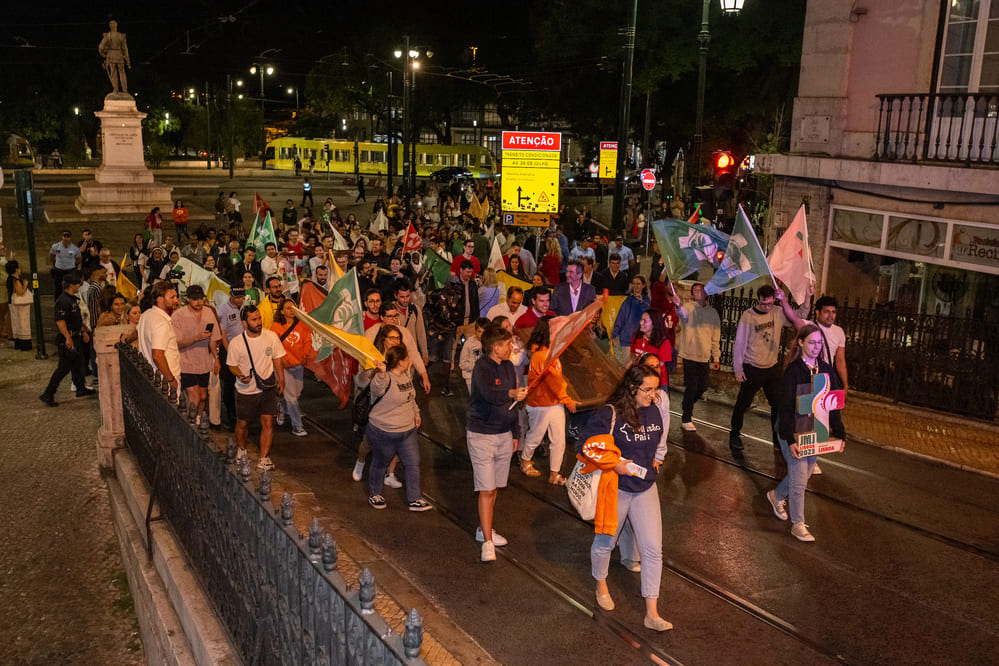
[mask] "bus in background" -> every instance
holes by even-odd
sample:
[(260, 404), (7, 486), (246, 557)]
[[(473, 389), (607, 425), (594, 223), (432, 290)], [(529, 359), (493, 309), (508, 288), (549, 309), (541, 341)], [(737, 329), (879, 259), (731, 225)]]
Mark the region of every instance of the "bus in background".
[(0, 159), (0, 166), (6, 170), (10, 170), (22, 168), (35, 168), (35, 157), (32, 148), (26, 139), (16, 134), (10, 133), (0, 133), (6, 141), (6, 147)]
[[(357, 171), (364, 175), (386, 175), (389, 168), (388, 143), (311, 139), (296, 137), (283, 137), (269, 142), (266, 149), (266, 168), (294, 171), (296, 155), (301, 162), (303, 170), (307, 170), (311, 158), (315, 158), (315, 173), (353, 174)], [(466, 167), (477, 178), (493, 178), (496, 174), (496, 162), (488, 149), (475, 145), (416, 144), (417, 177), (427, 177), (444, 167)], [(393, 175), (402, 175), (402, 145), (393, 142)]]

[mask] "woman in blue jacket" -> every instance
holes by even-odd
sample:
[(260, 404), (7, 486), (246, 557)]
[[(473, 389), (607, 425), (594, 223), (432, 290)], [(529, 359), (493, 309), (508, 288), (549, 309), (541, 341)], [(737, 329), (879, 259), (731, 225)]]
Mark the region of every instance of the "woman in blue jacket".
[(619, 358), (626, 362), (630, 355), (630, 344), (639, 327), (642, 315), (649, 309), (651, 301), (646, 288), (646, 279), (641, 275), (632, 277), (630, 285), (631, 289), (620, 307), (611, 334), (611, 339), (617, 339), (618, 347), (621, 351)]

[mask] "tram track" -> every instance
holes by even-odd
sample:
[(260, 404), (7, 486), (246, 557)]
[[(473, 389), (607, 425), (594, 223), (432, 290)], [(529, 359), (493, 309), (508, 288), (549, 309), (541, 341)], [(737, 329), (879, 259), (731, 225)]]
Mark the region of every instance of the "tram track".
[[(813, 488), (806, 488), (806, 493), (830, 502), (850, 509), (893, 525), (899, 526), (953, 548), (995, 562), (999, 562), (999, 554), (981, 547), (921, 526), (896, 518), (884, 514)], [(767, 472), (705, 450), (700, 450), (686, 446), (681, 442), (670, 441), (670, 446), (674, 445), (688, 453), (705, 457), (752, 474), (778, 482), (779, 478)], [(883, 477), (866, 469), (838, 461), (823, 461), (845, 470), (879, 479)], [(702, 419), (695, 418), (693, 422), (723, 432), (729, 432), (729, 427)], [(742, 438), (759, 442), (772, 448), (772, 441), (743, 433)], [(680, 417), (680, 411), (671, 411), (671, 416)]]

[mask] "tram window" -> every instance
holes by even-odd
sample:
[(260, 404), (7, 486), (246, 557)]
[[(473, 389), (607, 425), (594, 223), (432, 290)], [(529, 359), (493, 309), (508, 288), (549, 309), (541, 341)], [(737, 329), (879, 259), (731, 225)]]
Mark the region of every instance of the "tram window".
[(334, 161), (341, 162), (346, 162), (351, 161), (351, 150), (336, 149), (334, 152)]
[(368, 151), (370, 163), (386, 163), (386, 151), (382, 150), (377, 150), (375, 151)]

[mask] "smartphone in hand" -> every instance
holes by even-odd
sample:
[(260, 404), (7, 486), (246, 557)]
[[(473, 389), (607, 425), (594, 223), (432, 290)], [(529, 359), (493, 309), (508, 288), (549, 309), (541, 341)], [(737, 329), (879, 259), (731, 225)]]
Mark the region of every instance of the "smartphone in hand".
[(214, 327), (214, 323), (208, 323), (205, 328), (206, 332), (210, 333), (213, 331)]

